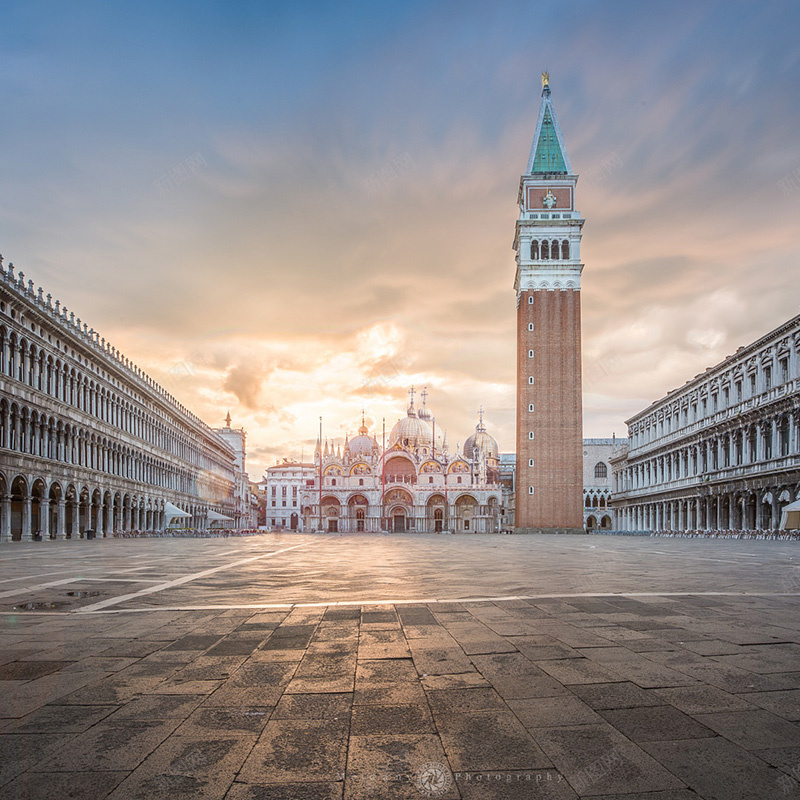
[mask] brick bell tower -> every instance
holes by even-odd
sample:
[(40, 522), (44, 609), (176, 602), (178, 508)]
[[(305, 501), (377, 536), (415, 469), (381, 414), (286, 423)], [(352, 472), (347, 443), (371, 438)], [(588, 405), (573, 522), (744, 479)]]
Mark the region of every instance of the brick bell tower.
[(551, 98), (548, 73), (543, 73), (541, 104), (526, 172), (521, 176), (518, 200), (520, 211), (513, 248), (516, 252), (517, 334), (517, 413), (516, 532), (583, 533), (582, 414), (580, 281), (581, 274), (580, 245), (583, 220), (575, 207), (575, 189), (578, 176), (573, 173)]

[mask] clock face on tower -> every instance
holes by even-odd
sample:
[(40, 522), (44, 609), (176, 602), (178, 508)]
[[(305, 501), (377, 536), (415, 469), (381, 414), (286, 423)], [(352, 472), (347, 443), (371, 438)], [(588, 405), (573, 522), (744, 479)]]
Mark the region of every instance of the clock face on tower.
[(542, 198), (542, 203), (545, 208), (551, 209), (555, 206), (557, 201), (555, 196), (553, 195), (552, 191), (548, 190), (547, 194)]

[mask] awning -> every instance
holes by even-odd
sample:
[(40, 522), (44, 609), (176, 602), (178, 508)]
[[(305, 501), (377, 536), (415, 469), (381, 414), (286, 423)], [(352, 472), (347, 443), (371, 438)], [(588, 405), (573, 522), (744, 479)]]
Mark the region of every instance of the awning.
[(184, 518), (191, 517), (191, 514), (181, 509), (172, 503), (167, 502), (165, 503), (164, 514), (167, 525), (173, 518)]
[(796, 501), (782, 508), (782, 511), (780, 529), (790, 529), (795, 530), (800, 529), (800, 501)]
[(211, 509), (207, 513), (207, 520), (211, 522), (218, 521), (234, 521), (233, 518), (226, 516), (215, 511)]

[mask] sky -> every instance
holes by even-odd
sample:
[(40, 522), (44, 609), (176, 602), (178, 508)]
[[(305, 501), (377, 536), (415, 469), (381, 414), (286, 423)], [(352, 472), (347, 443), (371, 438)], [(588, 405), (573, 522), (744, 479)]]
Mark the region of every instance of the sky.
[(247, 431), (248, 470), (255, 481), (276, 459), (310, 457), (322, 415), (325, 436), (338, 440), (359, 427), (363, 409), (372, 433), (404, 416), (410, 386), (428, 387), (428, 403), (453, 447), (473, 432), (479, 406), (503, 453), (514, 450), (515, 358), (514, 230), (519, 179), (526, 165), (540, 100), (540, 71), (549, 70), (553, 101), (578, 183), (576, 206), (586, 220), (581, 249), (585, 437), (625, 436), (627, 417), (798, 313), (800, 249), (800, 4), (792, 2), (440, 2), (115, 2), (7, 2), (0, 5), (0, 252), (212, 426), (222, 426), (226, 414)]

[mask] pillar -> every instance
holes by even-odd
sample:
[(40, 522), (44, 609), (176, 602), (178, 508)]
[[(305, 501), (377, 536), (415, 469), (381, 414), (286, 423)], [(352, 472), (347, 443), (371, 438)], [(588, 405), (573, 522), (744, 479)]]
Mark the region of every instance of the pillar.
[(63, 498), (58, 500), (57, 508), (56, 529), (56, 538), (63, 541), (66, 537), (65, 516), (65, 501)]
[(0, 499), (0, 541), (6, 542), (12, 540), (11, 521), (11, 495), (5, 494)]
[(31, 526), (32, 516), (31, 499), (30, 495), (26, 495), (23, 501), (22, 520), (21, 541), (32, 541), (32, 533)]
[(49, 539), (49, 524), (50, 520), (49, 505), (50, 503), (49, 498), (45, 497), (39, 501), (39, 528), (43, 540)]

